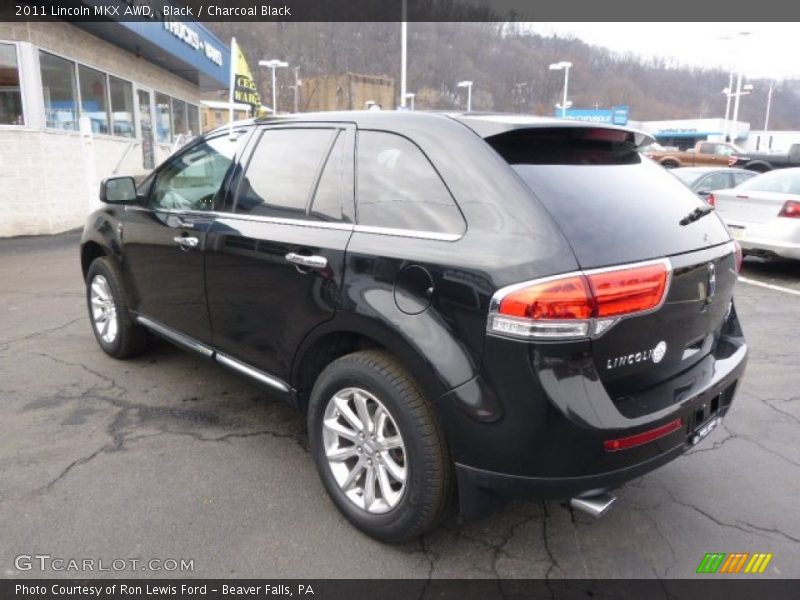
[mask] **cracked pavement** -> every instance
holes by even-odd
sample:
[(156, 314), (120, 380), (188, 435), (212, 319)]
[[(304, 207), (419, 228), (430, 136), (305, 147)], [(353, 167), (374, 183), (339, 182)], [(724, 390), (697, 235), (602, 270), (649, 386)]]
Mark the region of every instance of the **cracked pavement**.
[[(4, 577), (81, 577), (81, 572), (16, 572), (13, 558), (19, 554), (45, 554), (65, 558), (193, 558), (195, 577), (607, 578), (611, 577), (690, 578), (706, 552), (773, 552), (766, 577), (800, 577), (800, 396), (796, 354), (800, 314), (798, 297), (740, 283), (736, 302), (752, 351), (746, 377), (725, 423), (688, 454), (618, 490), (618, 504), (598, 522), (557, 502), (515, 502), (480, 521), (460, 524), (453, 516), (421, 540), (398, 546), (381, 545), (354, 530), (327, 499), (309, 457), (303, 417), (262, 390), (211, 363), (162, 342), (144, 357), (122, 362), (107, 357), (96, 345), (86, 314), (76, 235), (0, 240), (0, 393), (5, 411), (0, 446), (0, 573)], [(800, 268), (792, 264), (747, 260), (745, 276), (798, 288)], [(146, 575), (125, 571), (102, 576)]]

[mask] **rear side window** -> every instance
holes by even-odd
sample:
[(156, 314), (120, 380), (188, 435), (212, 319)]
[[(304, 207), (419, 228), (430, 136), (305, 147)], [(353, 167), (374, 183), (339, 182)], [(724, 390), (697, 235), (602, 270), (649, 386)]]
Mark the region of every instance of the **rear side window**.
[(461, 235), (465, 230), (465, 222), (451, 195), (431, 163), (417, 146), (404, 137), (390, 133), (374, 131), (360, 131), (358, 135), (357, 194), (358, 225), (423, 232)]
[(720, 171), (709, 174), (703, 178), (697, 187), (696, 191), (698, 192), (711, 191), (721, 189), (726, 189), (732, 186), (731, 185), (728, 173)]
[(737, 186), (755, 176), (756, 173), (752, 172), (736, 172), (733, 174), (734, 182), (734, 186)]
[(309, 218), (309, 203), (321, 168), (338, 131), (331, 129), (275, 129), (265, 131), (261, 137), (239, 185), (235, 212), (268, 217), (303, 219)]

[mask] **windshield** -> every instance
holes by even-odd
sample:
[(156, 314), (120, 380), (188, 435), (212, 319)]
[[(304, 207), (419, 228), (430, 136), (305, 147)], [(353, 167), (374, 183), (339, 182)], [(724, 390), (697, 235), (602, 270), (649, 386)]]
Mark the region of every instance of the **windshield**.
[(800, 170), (792, 169), (790, 170), (776, 170), (752, 178), (738, 186), (736, 190), (746, 190), (792, 194), (800, 195)]

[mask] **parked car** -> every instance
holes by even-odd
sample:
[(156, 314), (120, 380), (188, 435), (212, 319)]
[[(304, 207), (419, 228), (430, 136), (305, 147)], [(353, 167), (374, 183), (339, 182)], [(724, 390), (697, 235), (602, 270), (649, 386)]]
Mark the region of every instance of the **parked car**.
[(670, 149), (645, 151), (645, 155), (667, 168), (673, 168), (697, 166), (730, 166), (730, 156), (742, 151), (732, 143), (720, 142), (698, 141), (693, 149), (685, 150)]
[(745, 253), (770, 257), (779, 257), (800, 260), (800, 167), (773, 171), (755, 176), (734, 189), (714, 191), (708, 198), (725, 222)]
[(755, 172), (742, 169), (706, 167), (684, 167), (673, 169), (671, 172), (692, 189), (696, 193), (702, 197), (706, 197), (714, 190), (733, 188), (755, 176)]
[(775, 169), (796, 167), (800, 167), (800, 143), (796, 143), (791, 145), (786, 153), (774, 152), (752, 152), (740, 151), (731, 156), (731, 165), (761, 173)]
[(360, 111), (310, 114), (240, 124), (199, 137), (158, 167), (138, 188), (125, 176), (106, 180), (100, 190), (104, 206), (89, 217), (80, 247), (91, 326), (103, 352), (120, 359), (144, 352), (154, 333), (263, 385), (307, 414), (310, 449), (325, 489), (344, 516), (369, 535), (390, 542), (417, 536), (437, 523), (456, 486), (463, 516), (481, 516), (510, 493), (569, 500), (577, 508), (598, 516), (614, 502), (610, 490), (673, 459), (706, 436), (729, 410), (748, 353), (732, 299), (738, 265), (735, 244), (718, 216), (682, 183), (636, 151), (649, 137), (636, 131), (560, 120), (502, 116)]

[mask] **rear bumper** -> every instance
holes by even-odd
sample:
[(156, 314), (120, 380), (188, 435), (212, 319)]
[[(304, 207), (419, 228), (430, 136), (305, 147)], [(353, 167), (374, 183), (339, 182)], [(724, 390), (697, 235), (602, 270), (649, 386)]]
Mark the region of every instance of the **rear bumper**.
[(790, 259), (800, 260), (800, 223), (796, 219), (776, 218), (764, 223), (754, 223), (729, 219), (727, 222), (734, 236), (738, 241), (744, 251), (755, 254), (765, 254)]
[[(612, 490), (675, 459), (692, 446), (698, 431), (715, 419), (724, 417), (731, 406), (739, 380), (746, 366), (747, 348), (734, 315), (714, 352), (686, 372), (665, 383), (658, 392), (678, 400), (655, 413), (629, 419), (614, 409), (609, 397), (599, 397), (589, 385), (573, 386), (565, 396), (556, 399), (544, 386), (535, 390), (520, 390), (521, 380), (517, 379), (515, 388), (498, 389), (479, 382), (463, 386), (461, 398), (453, 402), (467, 402), (468, 410), (494, 415), (478, 425), (475, 412), (470, 420), (463, 418), (456, 434), (449, 436), (456, 464), (461, 514), (470, 519), (486, 514), (510, 497), (519, 496), (543, 499), (565, 499)], [(625, 450), (607, 451), (602, 442), (641, 433), (658, 427), (680, 418), (682, 427), (658, 439)], [(591, 422), (578, 407), (588, 400), (595, 407), (599, 421)], [(512, 363), (509, 356), (499, 356), (509, 370), (519, 370), (521, 365)], [(581, 398), (581, 387), (585, 390), (587, 398)]]

